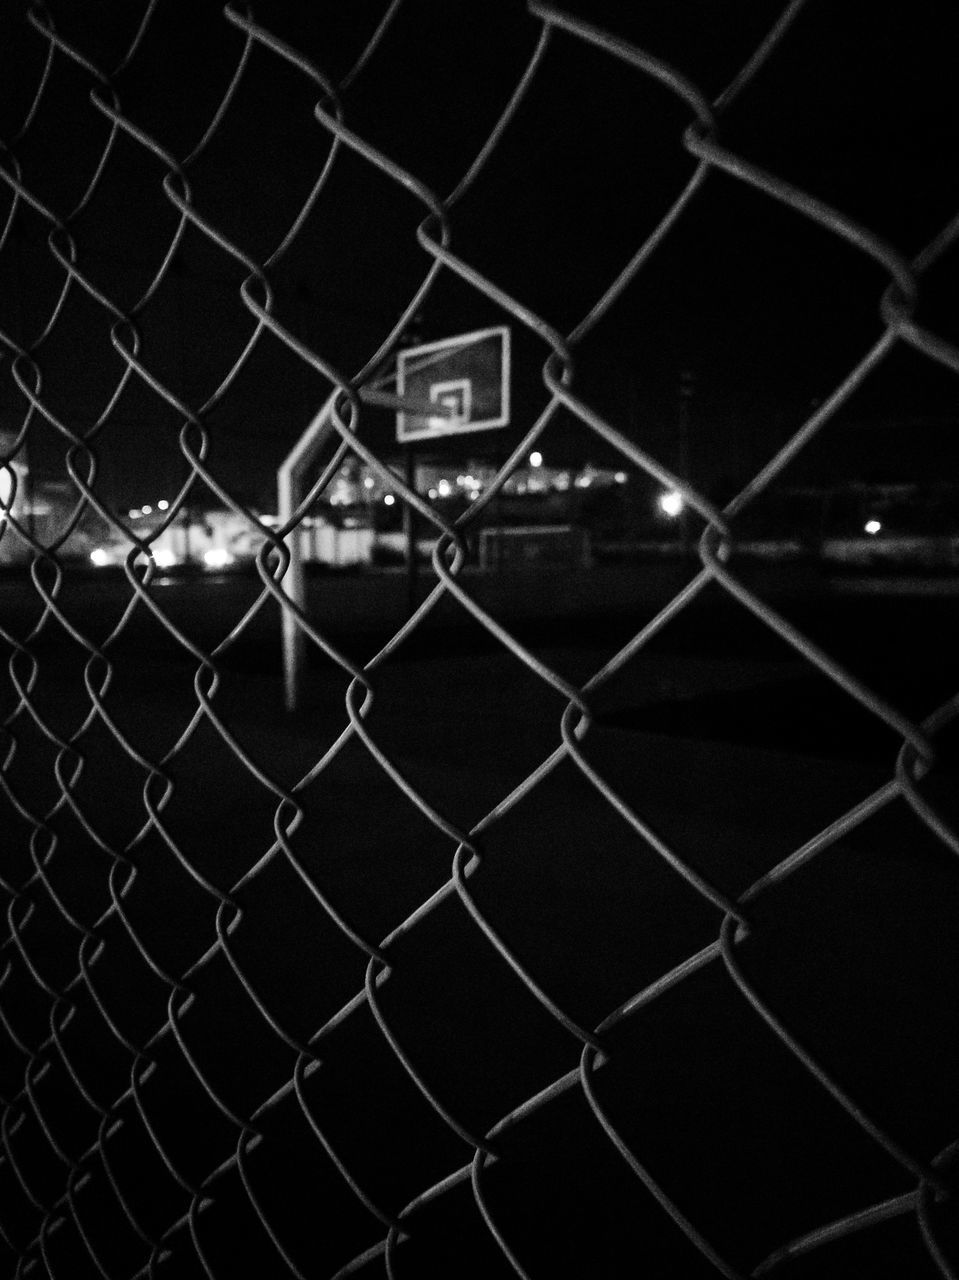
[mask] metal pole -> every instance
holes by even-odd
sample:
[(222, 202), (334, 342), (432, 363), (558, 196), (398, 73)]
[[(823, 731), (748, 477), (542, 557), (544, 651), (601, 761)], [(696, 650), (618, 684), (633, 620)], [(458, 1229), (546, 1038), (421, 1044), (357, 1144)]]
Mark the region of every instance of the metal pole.
[[(302, 475), (310, 461), (321, 448), (333, 429), (331, 418), (332, 410), (338, 391), (333, 391), (277, 471), (277, 495), (279, 527), (283, 528), (289, 523), (302, 498)], [(285, 704), (288, 711), (295, 711), (299, 703), (305, 659), (305, 637), (292, 610), (284, 608), (281, 617)], [(289, 552), (289, 564), (280, 582), (290, 600), (301, 610), (305, 608), (306, 599), (300, 530), (298, 525), (284, 533), (284, 540)]]
[[(418, 568), (416, 542), (416, 514), (410, 503), (404, 503), (403, 512), (403, 529), (405, 537), (405, 547), (404, 551), (406, 572), (407, 600), (407, 616), (412, 614), (416, 606)], [(410, 443), (405, 446), (405, 482), (408, 489), (414, 490), (416, 480), (415, 457), (415, 446)]]
[[(689, 482), (690, 451), (689, 430), (690, 404), (694, 390), (694, 375), (690, 370), (684, 370), (680, 375), (678, 425), (678, 471), (681, 479)], [(684, 502), (680, 515), (681, 553), (684, 561), (691, 556), (691, 536), (688, 507)]]

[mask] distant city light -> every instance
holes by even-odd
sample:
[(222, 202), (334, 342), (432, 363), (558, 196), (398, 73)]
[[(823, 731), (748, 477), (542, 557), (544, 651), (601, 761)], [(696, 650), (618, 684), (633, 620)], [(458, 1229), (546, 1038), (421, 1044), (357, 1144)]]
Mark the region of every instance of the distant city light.
[(392, 493), (387, 493), (384, 497), (383, 501), (385, 505), (390, 506), (394, 505), (395, 501), (395, 497)]
[(658, 504), (663, 513), (672, 518), (679, 516), (683, 510), (685, 505), (682, 495), (678, 492), (674, 490), (659, 495)]
[(617, 471), (614, 476), (614, 479), (617, 484), (623, 484), (627, 482), (628, 477), (626, 472), (622, 471)]
[(537, 451), (533, 451), (529, 456), (529, 462), (531, 467), (536, 468), (541, 467), (543, 463), (543, 456), (541, 452)]
[(95, 566), (100, 567), (107, 566), (110, 562), (110, 555), (104, 548), (95, 548), (90, 554), (90, 559)]
[(430, 499), (436, 499), (438, 493), (436, 488), (429, 488), (428, 495)]
[(0, 470), (0, 503), (5, 507), (8, 505), (13, 488), (13, 477), (9, 467), (2, 467)]
[(364, 486), (367, 490), (371, 490), (374, 486), (375, 482), (373, 476), (366, 476), (363, 482)]
[(142, 514), (140, 508), (129, 509), (129, 515), (131, 519), (135, 519), (140, 518), (141, 514)]
[(448, 497), (452, 491), (452, 487), (448, 479), (443, 478), (438, 481), (438, 492), (440, 497)]
[(156, 565), (161, 568), (169, 568), (177, 563), (177, 559), (174, 553), (168, 549), (160, 549), (153, 552), (153, 555)]
[(142, 515), (147, 516), (151, 514), (153, 510), (152, 505), (146, 504), (141, 507), (141, 511)]
[(158, 510), (165, 511), (169, 509), (169, 502), (164, 499), (160, 499), (157, 504)]
[(210, 568), (221, 568), (233, 563), (234, 558), (230, 552), (223, 548), (211, 548), (204, 553), (203, 559), (206, 566)]
[(881, 523), (878, 519), (872, 518), (867, 521), (864, 526), (864, 531), (870, 535), (876, 535), (881, 531), (882, 527)]

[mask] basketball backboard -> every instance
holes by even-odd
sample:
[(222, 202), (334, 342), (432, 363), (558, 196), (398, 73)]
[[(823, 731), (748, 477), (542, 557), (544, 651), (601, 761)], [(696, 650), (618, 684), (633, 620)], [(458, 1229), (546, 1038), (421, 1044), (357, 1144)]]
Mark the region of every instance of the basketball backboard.
[[(506, 325), (467, 333), (403, 350), (397, 356), (396, 398), (405, 404), (397, 412), (397, 438), (400, 443), (507, 426), (510, 413), (510, 333)], [(423, 405), (420, 413), (410, 405)]]

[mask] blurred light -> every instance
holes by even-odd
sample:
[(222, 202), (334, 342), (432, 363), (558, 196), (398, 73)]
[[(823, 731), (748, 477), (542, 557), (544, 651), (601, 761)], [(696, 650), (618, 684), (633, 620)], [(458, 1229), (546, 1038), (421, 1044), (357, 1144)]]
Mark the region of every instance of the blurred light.
[(373, 489), (375, 482), (373, 476), (366, 476), (363, 482), (364, 486), (367, 490)]
[(533, 451), (529, 456), (530, 467), (537, 468), (543, 465), (543, 456), (541, 452), (537, 451)]
[(443, 478), (438, 483), (438, 492), (441, 497), (448, 497), (451, 492), (451, 486), (449, 480)]
[(168, 549), (155, 550), (153, 554), (156, 565), (161, 568), (167, 568), (171, 567), (177, 563), (177, 559), (174, 553)]
[(867, 534), (874, 535), (878, 534), (882, 528), (881, 522), (877, 519), (873, 518), (867, 521), (864, 526), (864, 530)]
[(627, 482), (628, 477), (626, 472), (621, 471), (617, 471), (614, 476), (614, 479), (617, 484), (623, 484)]
[(90, 559), (95, 566), (100, 567), (104, 567), (110, 563), (110, 555), (104, 548), (95, 548), (90, 554)]
[(435, 499), (438, 495), (436, 488), (429, 488), (428, 495), (430, 499)]
[(2, 467), (0, 470), (0, 504), (6, 507), (9, 502), (13, 488), (13, 477), (9, 467)]
[(394, 495), (390, 493), (385, 495), (383, 500), (385, 505), (390, 506), (394, 505), (395, 501)]
[(663, 513), (672, 518), (676, 517), (681, 514), (684, 508), (684, 501), (681, 494), (676, 491), (670, 491), (659, 495), (658, 504)]
[(165, 511), (169, 509), (169, 503), (166, 499), (161, 499), (157, 504), (158, 510)]
[(575, 482), (576, 487), (585, 488), (590, 486), (591, 482), (591, 476), (588, 474), (582, 474), (577, 476)]
[(140, 518), (141, 514), (142, 514), (139, 508), (135, 509), (130, 509), (129, 514), (130, 518), (135, 519)]
[(152, 514), (153, 508), (148, 504), (141, 506), (141, 511), (142, 515), (146, 516)]
[(233, 563), (234, 558), (230, 552), (223, 548), (211, 548), (205, 552), (203, 558), (205, 565), (211, 568), (221, 568)]

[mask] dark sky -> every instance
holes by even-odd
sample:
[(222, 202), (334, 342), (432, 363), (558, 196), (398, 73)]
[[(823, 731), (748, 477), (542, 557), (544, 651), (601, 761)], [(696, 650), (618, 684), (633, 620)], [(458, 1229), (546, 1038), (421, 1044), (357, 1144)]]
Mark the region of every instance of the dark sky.
[[(881, 334), (877, 307), (888, 277), (874, 262), (800, 216), (722, 173), (713, 173), (664, 245), (577, 352), (577, 392), (670, 466), (677, 462), (677, 391), (682, 370), (692, 372), (690, 467), (705, 485), (755, 470)], [(580, 320), (667, 209), (695, 166), (681, 142), (690, 110), (660, 84), (600, 50), (558, 31), (518, 115), (478, 179), (450, 214), (453, 250), (562, 332)], [(896, 8), (810, 0), (765, 68), (720, 121), (721, 143), (839, 208), (911, 256), (959, 209), (959, 179), (954, 163), (959, 122), (944, 5), (922, 2)], [(443, 196), (452, 190), (485, 140), (535, 47), (541, 26), (518, 0), (405, 0), (376, 52), (341, 95), (348, 126)], [(363, 159), (345, 151), (289, 250), (268, 269), (278, 317), (313, 349), (350, 374), (375, 350), (430, 265), (415, 236), (424, 206)], [(277, 249), (326, 161), (331, 138), (312, 116), (320, 91), (303, 72), (257, 46), (220, 128), (187, 170), (195, 206), (223, 235), (261, 263)], [(218, 4), (159, 2), (140, 49), (114, 82), (125, 113), (175, 157), (185, 158), (200, 140), (236, 65), (244, 40)], [(254, 324), (238, 293), (246, 271), (206, 237), (189, 229), (173, 266), (138, 319), (145, 365), (193, 406), (201, 405), (234, 363)], [(178, 222), (162, 191), (163, 162), (125, 136), (115, 144), (95, 195), (70, 224), (83, 268), (124, 311), (133, 306), (161, 262)], [(212, 468), (230, 488), (265, 501), (276, 465), (327, 393), (328, 383), (268, 334), (208, 422)], [(714, 98), (752, 52), (775, 13), (768, 0), (715, 0), (685, 5), (660, 0), (640, 5), (573, 3), (566, 7), (667, 60)], [(91, 74), (57, 53), (36, 120), (14, 149), (28, 187), (63, 218), (81, 196), (108, 135), (108, 120), (90, 104)], [(904, 424), (902, 469), (949, 469), (941, 429), (919, 460), (915, 422), (954, 417), (954, 375), (903, 349), (859, 394), (795, 473), (858, 466), (841, 431), (873, 421)], [(123, 370), (104, 310), (74, 289), (36, 354), (46, 404), (83, 430), (97, 419)], [(175, 413), (134, 378), (98, 436), (103, 492), (111, 503), (150, 501), (184, 475)], [(468, 438), (463, 450), (503, 453), (545, 400), (539, 373), (548, 349), (473, 288), (443, 271), (421, 311), (425, 340), (495, 322), (514, 326), (516, 424), (506, 432)], [(382, 0), (351, 0), (351, 4), (265, 3), (255, 16), (337, 82), (348, 74), (385, 9)], [(35, 344), (50, 315), (64, 275), (46, 247), (47, 224), (31, 210), (20, 214), (0, 257), (0, 327)], [(139, 4), (101, 1), (87, 6), (51, 3), (57, 27), (100, 67), (115, 62), (143, 11)], [(8, 6), (0, 135), (11, 137), (40, 72), (45, 41)], [(955, 328), (955, 265), (947, 255), (924, 286), (919, 315), (950, 335)], [(543, 445), (550, 458), (603, 462), (609, 455), (578, 423), (560, 414)], [(0, 365), (2, 424), (15, 428), (24, 410), (6, 359)], [(45, 428), (35, 433), (34, 464), (54, 472), (62, 465), (62, 440)], [(395, 455), (392, 415), (369, 409), (363, 438)]]

